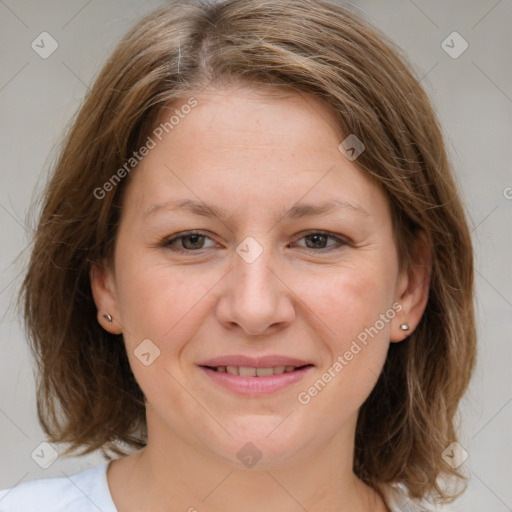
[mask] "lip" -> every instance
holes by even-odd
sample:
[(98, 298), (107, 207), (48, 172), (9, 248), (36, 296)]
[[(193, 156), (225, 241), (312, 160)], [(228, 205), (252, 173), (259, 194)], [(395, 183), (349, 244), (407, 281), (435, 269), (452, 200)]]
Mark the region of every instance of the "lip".
[[(276, 355), (257, 357), (251, 357), (239, 355), (224, 356), (207, 360), (199, 364), (199, 368), (207, 377), (220, 386), (238, 395), (257, 397), (275, 393), (302, 380), (315, 366), (311, 363), (299, 359)], [(247, 377), (218, 372), (210, 368), (220, 366), (242, 366), (262, 368), (280, 366), (290, 366), (303, 367), (292, 371), (278, 375)]]
[(257, 357), (253, 357), (241, 355), (230, 355), (226, 356), (222, 356), (206, 360), (197, 364), (201, 366), (217, 367), (220, 366), (242, 366), (259, 368), (283, 366), (294, 366), (298, 367), (313, 364), (309, 361), (303, 360), (280, 355), (270, 355)]

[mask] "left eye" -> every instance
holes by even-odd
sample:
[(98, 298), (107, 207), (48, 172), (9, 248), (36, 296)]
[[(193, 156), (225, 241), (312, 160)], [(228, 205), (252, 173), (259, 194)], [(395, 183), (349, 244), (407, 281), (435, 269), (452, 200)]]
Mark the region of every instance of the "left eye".
[[(340, 238), (334, 235), (329, 233), (319, 232), (315, 232), (304, 235), (300, 240), (306, 240), (306, 249), (330, 249), (334, 246), (341, 246), (346, 245), (346, 242)], [(328, 239), (334, 240), (334, 243), (327, 245)]]

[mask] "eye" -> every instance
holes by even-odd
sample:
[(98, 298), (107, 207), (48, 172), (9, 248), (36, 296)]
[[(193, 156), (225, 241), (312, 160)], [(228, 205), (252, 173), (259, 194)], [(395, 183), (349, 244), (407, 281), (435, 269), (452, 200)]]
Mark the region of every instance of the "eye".
[(162, 245), (165, 247), (177, 252), (192, 252), (207, 248), (208, 246), (205, 247), (205, 240), (214, 241), (206, 235), (199, 232), (187, 232), (189, 233), (184, 233), (165, 240)]
[[(208, 236), (201, 232), (192, 231), (179, 234), (166, 239), (162, 242), (162, 246), (175, 252), (198, 252), (204, 249), (215, 247), (216, 243)], [(348, 244), (348, 242), (340, 237), (328, 232), (318, 231), (312, 231), (303, 235), (298, 241), (305, 240), (305, 245), (295, 244), (302, 248), (316, 252), (326, 252), (340, 248)], [(211, 241), (211, 245), (205, 245), (206, 241)]]
[[(314, 231), (305, 234), (298, 240), (305, 240), (305, 246), (301, 246), (307, 249), (322, 251), (326, 251), (333, 250), (339, 248), (348, 244), (348, 242), (340, 237), (328, 232), (318, 231)], [(328, 245), (329, 240), (334, 242)]]

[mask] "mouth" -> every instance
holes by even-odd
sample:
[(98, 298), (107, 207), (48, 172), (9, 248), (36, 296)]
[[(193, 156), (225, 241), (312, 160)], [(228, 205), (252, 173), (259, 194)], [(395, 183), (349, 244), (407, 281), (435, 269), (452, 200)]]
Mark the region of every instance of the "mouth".
[(243, 366), (233, 366), (229, 365), (225, 366), (202, 366), (205, 368), (220, 373), (226, 373), (230, 375), (245, 377), (266, 377), (274, 375), (281, 375), (284, 373), (290, 373), (312, 366), (310, 363), (305, 365), (297, 366), (292, 365), (282, 366), (259, 367)]
[(240, 395), (256, 397), (275, 393), (300, 381), (314, 368), (313, 364), (301, 360), (279, 357), (250, 358), (239, 356), (214, 359), (198, 365), (202, 373), (222, 389)]

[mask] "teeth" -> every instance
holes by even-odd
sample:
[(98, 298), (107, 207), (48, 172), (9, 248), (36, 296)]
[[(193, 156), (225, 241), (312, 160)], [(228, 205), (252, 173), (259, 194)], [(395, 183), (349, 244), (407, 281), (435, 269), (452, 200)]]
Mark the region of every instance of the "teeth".
[(252, 367), (239, 367), (239, 375), (245, 377), (252, 377), (256, 376), (257, 372), (257, 369)]
[(267, 367), (269, 368), (259, 368), (255, 369), (255, 372), (258, 377), (274, 375), (274, 371), (272, 367)]
[(227, 373), (233, 375), (238, 375), (244, 377), (256, 377), (254, 376), (262, 377), (274, 375), (280, 375), (286, 372), (288, 373), (293, 371), (297, 368), (294, 366), (287, 366), (269, 367), (257, 368), (251, 367), (221, 366), (216, 367), (216, 371), (222, 373)]

